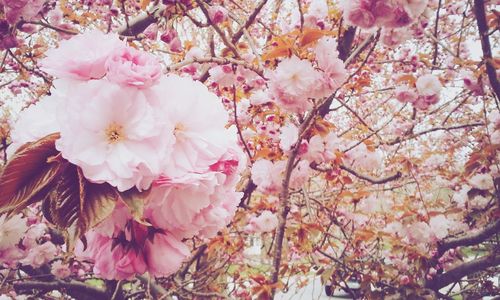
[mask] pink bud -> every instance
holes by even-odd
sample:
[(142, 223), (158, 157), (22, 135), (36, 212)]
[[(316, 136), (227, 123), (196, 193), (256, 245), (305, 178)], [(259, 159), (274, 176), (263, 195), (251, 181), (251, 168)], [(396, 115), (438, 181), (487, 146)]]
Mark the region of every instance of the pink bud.
[(406, 285), (410, 283), (410, 278), (406, 275), (404, 275), (400, 277), (400, 284), (402, 285)]
[(208, 10), (209, 17), (212, 23), (216, 24), (221, 23), (227, 20), (227, 11), (224, 7), (218, 6), (211, 6)]

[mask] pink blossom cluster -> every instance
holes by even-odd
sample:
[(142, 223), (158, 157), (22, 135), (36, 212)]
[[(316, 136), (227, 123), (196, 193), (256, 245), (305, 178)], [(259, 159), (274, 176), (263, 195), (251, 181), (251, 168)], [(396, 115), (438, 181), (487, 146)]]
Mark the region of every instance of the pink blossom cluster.
[(426, 74), (419, 77), (416, 82), (416, 88), (410, 87), (406, 85), (401, 85), (395, 88), (395, 96), (397, 100), (403, 103), (411, 103), (416, 109), (423, 110), (427, 110), (430, 106), (435, 104), (439, 102), (440, 93), (442, 89), (442, 85), (438, 77), (434, 75), (430, 74)]
[(175, 271), (190, 252), (182, 240), (193, 237), (211, 238), (231, 220), (242, 194), (235, 191), (238, 175), (245, 166), (244, 156), (237, 143), (235, 128), (226, 129), (228, 116), (220, 99), (199, 82), (173, 75), (163, 75), (159, 61), (152, 55), (128, 46), (114, 35), (92, 31), (62, 42), (59, 48), (47, 51), (47, 56), (42, 63), (42, 68), (50, 74), (57, 77), (50, 95), (23, 111), (12, 132), (14, 148), (54, 132), (61, 133), (55, 145), (64, 158), (81, 168), (85, 178), (94, 183), (108, 183), (122, 192), (134, 189), (147, 193), (142, 205), (143, 214), (140, 220), (133, 219), (127, 207), (119, 200), (111, 218), (87, 234), (90, 246), (85, 250), (81, 249), (80, 254), (95, 261), (94, 271), (104, 278), (122, 279), (147, 271), (156, 276), (165, 276)]
[(5, 214), (0, 217), (0, 264), (10, 268), (15, 268), (18, 264), (27, 265), (38, 268), (54, 259), (56, 255), (60, 253), (60, 249), (51, 242), (51, 238), (48, 232), (48, 228), (46, 224), (38, 222), (37, 217), (26, 217), (18, 214), (8, 218)]
[(374, 27), (397, 28), (410, 25), (415, 20), (423, 13), (427, 6), (429, 0), (342, 0), (341, 5), (344, 17), (348, 24), (366, 29), (369, 29)]
[(343, 61), (338, 57), (337, 44), (335, 40), (329, 37), (323, 37), (318, 42), (314, 49), (316, 60), (316, 66), (310, 60), (302, 59), (294, 55), (281, 61), (278, 65), (275, 70), (268, 72), (269, 82), (269, 89), (274, 101), (282, 108), (287, 111), (295, 113), (302, 113), (312, 108), (314, 99), (320, 99), (330, 95), (346, 81), (348, 76)]

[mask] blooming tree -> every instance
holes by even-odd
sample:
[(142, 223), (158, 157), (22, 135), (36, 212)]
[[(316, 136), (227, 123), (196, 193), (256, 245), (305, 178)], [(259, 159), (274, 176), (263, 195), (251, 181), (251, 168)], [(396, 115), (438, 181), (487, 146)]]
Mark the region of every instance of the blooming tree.
[[(341, 288), (353, 298), (382, 299), (473, 299), (500, 294), (500, 287), (492, 278), (500, 273), (500, 163), (499, 2), (494, 0), (296, 0), (211, 0), (0, 0), (0, 147), (3, 162), (0, 167), (0, 251), (2, 299), (32, 298), (91, 299), (270, 299), (291, 296), (287, 291), (303, 287), (319, 277), (328, 295)], [(356, 290), (347, 282), (360, 283)]]

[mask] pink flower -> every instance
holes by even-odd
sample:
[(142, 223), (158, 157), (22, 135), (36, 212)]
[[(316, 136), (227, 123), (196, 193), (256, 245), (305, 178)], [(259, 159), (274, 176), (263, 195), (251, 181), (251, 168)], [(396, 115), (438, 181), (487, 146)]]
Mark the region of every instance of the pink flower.
[(4, 0), (0, 2), (3, 2), (3, 9), (5, 13), (5, 18), (10, 24), (14, 24), (20, 20), (29, 21), (36, 17), (43, 7), (46, 0)]
[(431, 96), (438, 95), (440, 92), (442, 88), (441, 82), (439, 80), (436, 76), (431, 74), (427, 74), (419, 77), (416, 82), (416, 87), (419, 94), (423, 96)]
[(113, 247), (113, 240), (109, 238), (107, 239), (103, 239), (104, 243), (100, 245), (95, 257), (94, 273), (101, 278), (111, 280), (122, 280), (129, 279), (138, 274), (142, 274), (147, 271), (147, 266), (143, 256), (140, 250), (136, 250), (132, 248), (126, 250), (123, 245), (119, 244)]
[(274, 163), (268, 160), (260, 159), (255, 161), (252, 168), (252, 173), (251, 177), (253, 182), (257, 185), (257, 191), (266, 194), (278, 194), (281, 189), (282, 179), (282, 173), (284, 170), (286, 162), (285, 161), (281, 161)]
[(153, 23), (146, 28), (143, 33), (146, 37), (147, 38), (151, 40), (155, 40), (157, 39), (158, 31), (158, 25), (155, 23)]
[(397, 100), (403, 103), (413, 103), (417, 101), (418, 95), (414, 90), (406, 86), (397, 86), (395, 90), (395, 95)]
[(228, 11), (223, 7), (218, 5), (213, 5), (215, 6), (210, 6), (208, 9), (208, 14), (211, 22), (215, 24), (221, 23), (227, 20), (228, 15)]
[(446, 217), (445, 215), (439, 215), (432, 217), (429, 222), (430, 227), (432, 231), (436, 238), (440, 240), (444, 238), (448, 235), (448, 231), (450, 227), (450, 222)]
[(494, 184), (493, 179), (490, 174), (476, 174), (468, 180), (469, 184), (473, 187), (477, 189), (484, 190), (489, 190), (494, 188)]
[(358, 26), (365, 29), (369, 29), (375, 25), (375, 17), (370, 9), (370, 5), (369, 0), (344, 0), (340, 2), (343, 9), (344, 20), (345, 19), (349, 25)]
[(0, 251), (5, 250), (16, 245), (24, 235), (28, 228), (26, 223), (26, 219), (19, 214), (14, 215), (8, 219), (6, 214), (0, 215)]
[(107, 71), (107, 77), (109, 81), (124, 85), (133, 86), (140, 88), (147, 88), (157, 83), (162, 73), (161, 67), (159, 62), (153, 55), (146, 52), (137, 50), (131, 47), (123, 47), (123, 48), (112, 53), (108, 58), (105, 63)]
[(275, 214), (274, 215), (271, 211), (265, 210), (258, 217), (254, 216), (250, 219), (248, 224), (246, 228), (246, 230), (253, 233), (254, 232), (270, 232), (274, 230), (278, 225), (278, 219)]
[(22, 145), (28, 142), (32, 142), (48, 135), (59, 131), (59, 125), (55, 117), (59, 101), (53, 97), (44, 97), (36, 103), (21, 111), (18, 120), (14, 123), (11, 135), (12, 144), (8, 147), (8, 153), (9, 157)]
[(62, 41), (57, 49), (49, 49), (46, 53), (47, 57), (41, 61), (41, 65), (43, 70), (52, 75), (61, 78), (65, 78), (81, 80), (85, 80), (101, 78), (106, 74), (105, 62), (112, 53), (123, 47), (124, 43), (120, 41), (117, 35), (109, 34), (105, 34), (96, 30), (75, 36), (69, 40)]
[(209, 72), (210, 75), (212, 80), (217, 83), (222, 87), (230, 87), (236, 84), (237, 82), (237, 76), (233, 70), (232, 66), (228, 64), (226, 65), (218, 65), (210, 69)]
[(399, 281), (400, 285), (408, 285), (410, 282), (410, 278), (406, 275), (402, 275), (404, 276), (401, 276)]
[(427, 223), (423, 222), (417, 222), (407, 227), (406, 232), (411, 243), (427, 243), (431, 242), (432, 236), (433, 234), (431, 229)]
[[(220, 170), (208, 172), (201, 174), (193, 173), (172, 179), (166, 178), (156, 181), (151, 191), (145, 213), (154, 225), (170, 232), (178, 238), (187, 238), (197, 234), (201, 237), (210, 238), (229, 222), (235, 211), (241, 197), (241, 193), (234, 192), (235, 180), (225, 181), (237, 170), (225, 164), (213, 167)], [(223, 170), (230, 170), (228, 174), (220, 172)]]
[(279, 63), (277, 68), (269, 74), (270, 82), (270, 88), (279, 106), (288, 111), (298, 113), (303, 113), (312, 107), (312, 104), (309, 100), (311, 90), (313, 90), (317, 87), (317, 83), (322, 79), (321, 74), (315, 70), (311, 63), (307, 60), (302, 60), (295, 56), (290, 57), (292, 58), (285, 59)]
[(163, 95), (169, 95), (164, 98), (166, 108), (164, 112), (166, 118), (172, 123), (174, 128), (173, 132), (175, 139), (171, 160), (163, 173), (169, 177), (174, 178), (195, 171), (202, 172), (207, 170), (209, 166), (217, 162), (228, 150), (238, 148), (236, 128), (225, 129), (228, 121), (228, 114), (219, 98), (208, 90), (202, 83), (174, 75), (161, 78), (160, 83), (151, 88), (160, 100)]
[(94, 80), (83, 84), (74, 86), (71, 97), (67, 95), (65, 106), (59, 114), (59, 118), (61, 138), (56, 142), (56, 147), (68, 161), (81, 167), (85, 177), (94, 182), (99, 183), (107, 182), (123, 191), (135, 186), (139, 189), (147, 189), (155, 178), (160, 175), (172, 150), (174, 139), (172, 135), (173, 127), (163, 113), (165, 109), (159, 99), (166, 94), (156, 94), (149, 90), (142, 91), (134, 88), (121, 86), (104, 80)]
[(381, 39), (384, 45), (388, 46), (389, 47), (395, 47), (401, 44), (407, 40), (411, 37), (411, 34), (407, 27), (402, 27), (404, 28), (392, 29), (386, 29), (384, 28), (381, 33)]
[(316, 87), (316, 90), (313, 95), (318, 98), (329, 96), (334, 90), (338, 88), (347, 80), (348, 76), (344, 63), (341, 59), (338, 58), (337, 44), (334, 39), (328, 37), (324, 37), (319, 40), (315, 49), (316, 59), (318, 63), (318, 67), (323, 71), (321, 84)]
[(33, 266), (34, 268), (38, 268), (51, 260), (55, 257), (57, 250), (56, 246), (50, 241), (42, 244), (34, 246), (33, 248), (29, 249), (28, 254), (25, 258), (21, 260), (22, 264)]
[(298, 129), (295, 125), (291, 124), (287, 124), (289, 125), (285, 126), (281, 129), (280, 140), (280, 148), (285, 152), (290, 150), (293, 145), (297, 143), (298, 137)]
[(425, 10), (428, 4), (429, 0), (402, 0), (402, 2), (403, 6), (410, 16), (414, 19), (418, 18)]
[(51, 272), (55, 277), (60, 279), (64, 279), (70, 276), (71, 275), (71, 271), (68, 265), (59, 260), (53, 262), (51, 268)]
[(169, 234), (156, 233), (152, 240), (147, 239), (144, 246), (144, 254), (148, 268), (148, 272), (155, 277), (159, 277), (171, 275), (179, 269), (183, 261), (190, 255), (190, 251), (186, 245)]

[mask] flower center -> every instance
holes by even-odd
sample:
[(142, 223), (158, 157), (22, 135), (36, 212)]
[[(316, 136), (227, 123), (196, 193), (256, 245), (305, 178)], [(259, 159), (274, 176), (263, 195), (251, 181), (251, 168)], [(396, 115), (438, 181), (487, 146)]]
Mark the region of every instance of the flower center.
[(124, 137), (123, 126), (120, 125), (115, 123), (111, 123), (106, 129), (105, 132), (106, 137), (109, 144), (113, 144), (120, 141), (124, 139)]

